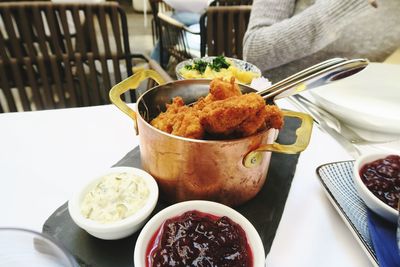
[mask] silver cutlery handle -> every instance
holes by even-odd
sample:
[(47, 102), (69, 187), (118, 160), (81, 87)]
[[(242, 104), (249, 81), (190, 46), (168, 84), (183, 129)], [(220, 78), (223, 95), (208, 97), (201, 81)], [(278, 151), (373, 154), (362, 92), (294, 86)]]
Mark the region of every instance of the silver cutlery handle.
[(279, 83), (282, 86), (273, 86), (273, 90), (268, 89), (258, 93), (265, 99), (274, 98), (274, 100), (286, 97), (332, 82), (352, 75), (364, 69), (370, 62), (366, 59), (338, 60), (336, 59), (331, 62), (325, 63), (324, 62), (311, 67), (311, 71), (304, 73), (298, 76), (298, 78), (289, 79), (289, 82)]
[(310, 75), (310, 74), (321, 70), (334, 65), (338, 63), (346, 61), (348, 59), (342, 58), (333, 58), (328, 60), (327, 60), (317, 64), (309, 67), (282, 80), (276, 83), (264, 90), (259, 92), (260, 95), (265, 95), (265, 94), (273, 92), (281, 88), (298, 80), (300, 80)]

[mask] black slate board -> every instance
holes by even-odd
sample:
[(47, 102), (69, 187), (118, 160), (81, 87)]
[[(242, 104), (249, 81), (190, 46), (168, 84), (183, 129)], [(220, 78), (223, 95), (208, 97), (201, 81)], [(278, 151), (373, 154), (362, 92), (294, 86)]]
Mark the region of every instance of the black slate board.
[[(72, 220), (68, 212), (67, 203), (65, 203), (52, 214), (45, 223), (43, 227), (43, 232), (52, 236), (65, 246), (76, 258), (80, 266), (113, 267), (129, 267), (133, 266), (133, 253), (136, 240), (138, 236), (139, 232), (131, 236), (124, 239), (112, 241), (101, 240), (91, 236), (77, 226)], [(284, 207), (297, 164), (298, 159), (298, 155), (289, 155), (273, 153), (265, 185), (255, 198), (236, 208), (242, 214), (251, 221), (260, 235), (264, 245), (266, 255), (270, 251), (271, 245), (277, 229)], [(295, 138), (295, 131), (299, 125), (299, 120), (290, 118), (285, 120), (285, 128), (279, 133), (278, 142), (284, 144), (289, 144), (293, 142)], [(141, 167), (140, 158), (140, 151), (138, 147), (131, 151), (114, 166), (122, 166)], [(160, 200), (155, 209), (153, 214), (170, 205)]]

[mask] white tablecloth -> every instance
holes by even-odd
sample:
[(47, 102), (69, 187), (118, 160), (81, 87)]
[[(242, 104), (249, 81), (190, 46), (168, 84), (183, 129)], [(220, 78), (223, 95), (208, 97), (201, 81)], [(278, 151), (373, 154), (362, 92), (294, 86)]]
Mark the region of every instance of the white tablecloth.
[[(22, 227), (40, 231), (45, 220), (60, 206), (68, 200), (74, 191), (89, 180), (96, 173), (113, 165), (138, 144), (138, 139), (134, 134), (132, 121), (115, 107), (110, 105), (106, 106), (32, 112), (0, 114), (0, 175), (1, 179), (0, 194), (0, 226)], [(361, 267), (372, 266), (367, 257), (326, 197), (315, 173), (316, 167), (324, 163), (350, 159), (349, 155), (331, 138), (315, 127), (310, 145), (300, 156), (296, 172), (283, 215), (271, 251), (267, 257), (267, 267), (319, 267), (340, 266)]]

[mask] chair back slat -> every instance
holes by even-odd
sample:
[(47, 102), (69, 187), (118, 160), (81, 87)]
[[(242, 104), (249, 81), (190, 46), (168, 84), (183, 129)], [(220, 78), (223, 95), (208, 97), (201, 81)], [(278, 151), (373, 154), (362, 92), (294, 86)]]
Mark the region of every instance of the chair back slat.
[(30, 23), (32, 17), (30, 12), (26, 12), (26, 10), (24, 9), (19, 9), (16, 13), (16, 18), (19, 22), (17, 26), (19, 35), (21, 40), (22, 48), (24, 57), (27, 56), (31, 58), (33, 58), (36, 56), (36, 52), (33, 45), (34, 45), (33, 39), (34, 39), (32, 30), (29, 26), (28, 23)]
[(42, 89), (41, 93), (44, 100), (45, 106), (47, 108), (54, 108), (56, 107), (56, 103), (53, 97), (51, 96), (53, 95), (51, 86), (52, 84), (51, 77), (49, 71), (49, 67), (50, 57), (49, 55), (46, 57), (41, 57), (37, 62), (37, 64), (39, 76), (37, 77), (40, 81)]
[(23, 71), (24, 66), (23, 66), (19, 64), (17, 59), (14, 59), (10, 60), (11, 66), (7, 66), (11, 68), (12, 74), (12, 78), (15, 82), (15, 87), (19, 90), (15, 91), (16, 97), (20, 102), (22, 105), (22, 109), (30, 111), (31, 109), (30, 102), (29, 102), (27, 93), (25, 89), (24, 85), (22, 81), (24, 80), (21, 74)]
[(100, 63), (101, 63), (101, 67), (102, 81), (101, 86), (104, 88), (101, 90), (102, 96), (103, 101), (104, 99), (104, 103), (106, 103), (106, 100), (108, 97), (104, 89), (105, 88), (111, 88), (111, 83), (109, 74), (110, 72), (108, 65), (111, 61), (105, 60), (101, 60)]
[[(128, 55), (132, 54), (131, 53), (129, 42), (128, 33), (128, 29), (127, 25), (128, 25), (126, 16), (122, 8), (115, 9), (116, 14), (117, 13), (120, 18), (120, 22), (119, 22), (121, 29), (121, 33), (119, 27), (117, 32), (113, 32), (115, 33), (113, 34), (119, 38), (114, 38), (116, 39), (120, 38), (121, 39), (124, 46), (123, 49), (124, 53), (122, 54), (125, 56), (125, 60), (128, 76), (130, 76), (133, 74), (132, 69), (132, 61), (130, 60)], [(140, 59), (141, 57), (142, 59), (142, 55), (138, 55)]]
[(74, 89), (73, 79), (74, 81), (74, 79), (72, 71), (73, 67), (70, 60), (68, 55), (64, 54), (63, 57), (63, 64), (64, 68), (60, 69), (63, 71), (62, 75), (64, 75), (65, 79), (66, 77), (65, 82), (62, 86), (64, 87), (64, 91), (69, 95), (66, 99), (67, 103), (67, 107), (74, 106), (78, 106), (76, 93)]
[(90, 40), (90, 51), (92, 52), (94, 57), (98, 57), (99, 53), (99, 51), (96, 34), (95, 23), (95, 17), (91, 9), (87, 7), (86, 16), (87, 16), (85, 22), (87, 24), (89, 36), (90, 37), (89, 42)]
[(6, 46), (8, 50), (8, 53), (14, 57), (18, 58), (22, 58), (21, 44), (19, 36), (17, 34), (16, 30), (14, 26), (14, 22), (12, 16), (11, 9), (6, 7), (0, 11), (2, 13), (0, 13), (2, 18), (4, 29), (7, 34), (8, 38), (7, 39)]
[(73, 24), (75, 28), (76, 34), (76, 38), (75, 42), (76, 48), (76, 52), (79, 52), (83, 54), (86, 54), (88, 50), (87, 45), (87, 35), (86, 37), (87, 29), (87, 25), (82, 22), (81, 20), (80, 13), (81, 9), (79, 9), (79, 6), (73, 6), (71, 10), (71, 14), (73, 19)]
[[(114, 78), (117, 82), (118, 81), (122, 80), (122, 75), (119, 67), (120, 63), (120, 59), (114, 55), (111, 55), (112, 59)], [(131, 68), (127, 70), (130, 71), (131, 69)]]
[[(237, 31), (233, 31), (227, 30), (229, 31), (225, 31), (227, 35), (221, 38), (225, 38), (220, 42), (224, 44), (224, 45), (221, 51), (226, 51), (225, 54), (226, 56), (230, 57), (234, 56), (232, 51), (235, 51), (235, 45)], [(228, 13), (226, 17), (226, 21), (227, 29), (235, 29), (237, 25), (236, 26), (237, 21), (235, 21), (235, 14), (233, 13)], [(220, 23), (219, 24), (221, 29), (224, 22)]]
[(5, 37), (3, 32), (0, 27), (0, 58), (5, 62), (9, 62), (8, 49), (7, 49)]
[(109, 33), (107, 25), (107, 21), (108, 17), (106, 16), (104, 8), (100, 8), (98, 16), (98, 21), (100, 25), (100, 31), (102, 39), (100, 40), (103, 42), (104, 46), (104, 54), (109, 57), (110, 55), (111, 57), (111, 45), (109, 41), (109, 37), (111, 33)]
[(68, 53), (70, 56), (74, 51), (73, 44), (72, 42), (74, 33), (72, 33), (68, 22), (69, 19), (72, 19), (71, 12), (64, 7), (66, 6), (60, 6), (60, 10), (58, 13), (60, 23), (62, 32), (62, 36), (66, 37), (60, 40), (64, 41), (66, 50), (64, 52)]
[[(0, 60), (0, 85), (2, 89), (1, 91), (2, 95), (3, 98), (4, 96), (4, 102), (6, 103), (0, 104), (1, 112), (5, 112), (6, 108), (10, 111), (12, 112), (16, 112), (17, 108), (15, 100), (13, 96), (12, 95), (9, 79), (6, 74), (6, 72), (4, 64), (2, 60)], [(4, 104), (6, 107), (3, 108)]]
[(78, 80), (78, 85), (76, 88), (76, 92), (75, 92), (77, 96), (78, 106), (89, 106), (91, 105), (89, 88), (88, 85), (89, 83), (87, 79), (87, 75), (85, 75), (85, 67), (84, 62), (82, 58), (82, 54), (78, 53), (75, 53), (75, 60), (74, 62), (76, 66), (76, 72)]
[(51, 68), (50, 75), (53, 79), (53, 84), (52, 89), (53, 87), (52, 93), (57, 101), (56, 102), (56, 107), (59, 108), (63, 108), (67, 107), (65, 94), (63, 92), (64, 86), (62, 81), (62, 77), (63, 77), (60, 73), (61, 64), (59, 64), (60, 62), (57, 56), (52, 55), (51, 57), (50, 55), (50, 64)]
[(55, 56), (61, 57), (61, 56), (63, 52), (62, 46), (63, 48), (62, 39), (65, 38), (61, 33), (59, 26), (58, 20), (56, 16), (56, 12), (51, 6), (47, 6), (44, 12), (42, 13), (45, 17), (45, 19), (48, 23), (47, 22), (48, 28), (48, 38), (50, 42), (51, 52), (51, 53), (57, 55)]
[(37, 79), (35, 73), (34, 66), (30, 58), (24, 57), (26, 69), (29, 84), (30, 84), (31, 93), (34, 100), (35, 105), (37, 109), (43, 109), (44, 105), (43, 101), (40, 94), (39, 87), (37, 83)]
[(43, 23), (46, 21), (43, 18), (43, 12), (37, 6), (33, 6), (32, 9), (33, 16), (32, 17), (32, 27), (34, 31), (36, 34), (35, 38), (35, 42), (37, 45), (37, 50), (36, 52), (38, 57), (42, 56), (47, 60), (49, 60), (50, 55), (49, 50), (50, 52), (50, 45), (49, 41), (48, 34), (46, 34), (47, 24)]
[(240, 12), (239, 15), (237, 23), (238, 23), (237, 28), (238, 29), (236, 32), (236, 37), (235, 39), (237, 43), (236, 46), (237, 54), (241, 56), (239, 57), (242, 58), (243, 56), (243, 39), (248, 27), (250, 17), (250, 13), (248, 12)]
[(121, 35), (118, 18), (118, 13), (115, 11), (117, 10), (112, 10), (110, 14), (111, 23), (113, 32), (116, 37), (117, 35), (117, 38), (114, 39), (116, 43), (116, 50), (118, 54), (122, 53), (123, 49), (122, 43), (120, 38), (119, 37)]

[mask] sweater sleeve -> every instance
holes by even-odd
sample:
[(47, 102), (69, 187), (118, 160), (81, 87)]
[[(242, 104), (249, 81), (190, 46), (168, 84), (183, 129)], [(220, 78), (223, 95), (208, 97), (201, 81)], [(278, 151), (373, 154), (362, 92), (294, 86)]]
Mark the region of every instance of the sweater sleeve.
[[(244, 59), (256, 65), (263, 71), (276, 67), (312, 54), (320, 50), (335, 40), (342, 29), (347, 26), (360, 15), (372, 8), (366, 0), (318, 0), (312, 5), (297, 15), (290, 17), (293, 12), (294, 6), (294, 0), (255, 0), (253, 4), (251, 15), (248, 28), (244, 38)], [(280, 3), (273, 7), (272, 2)]]

